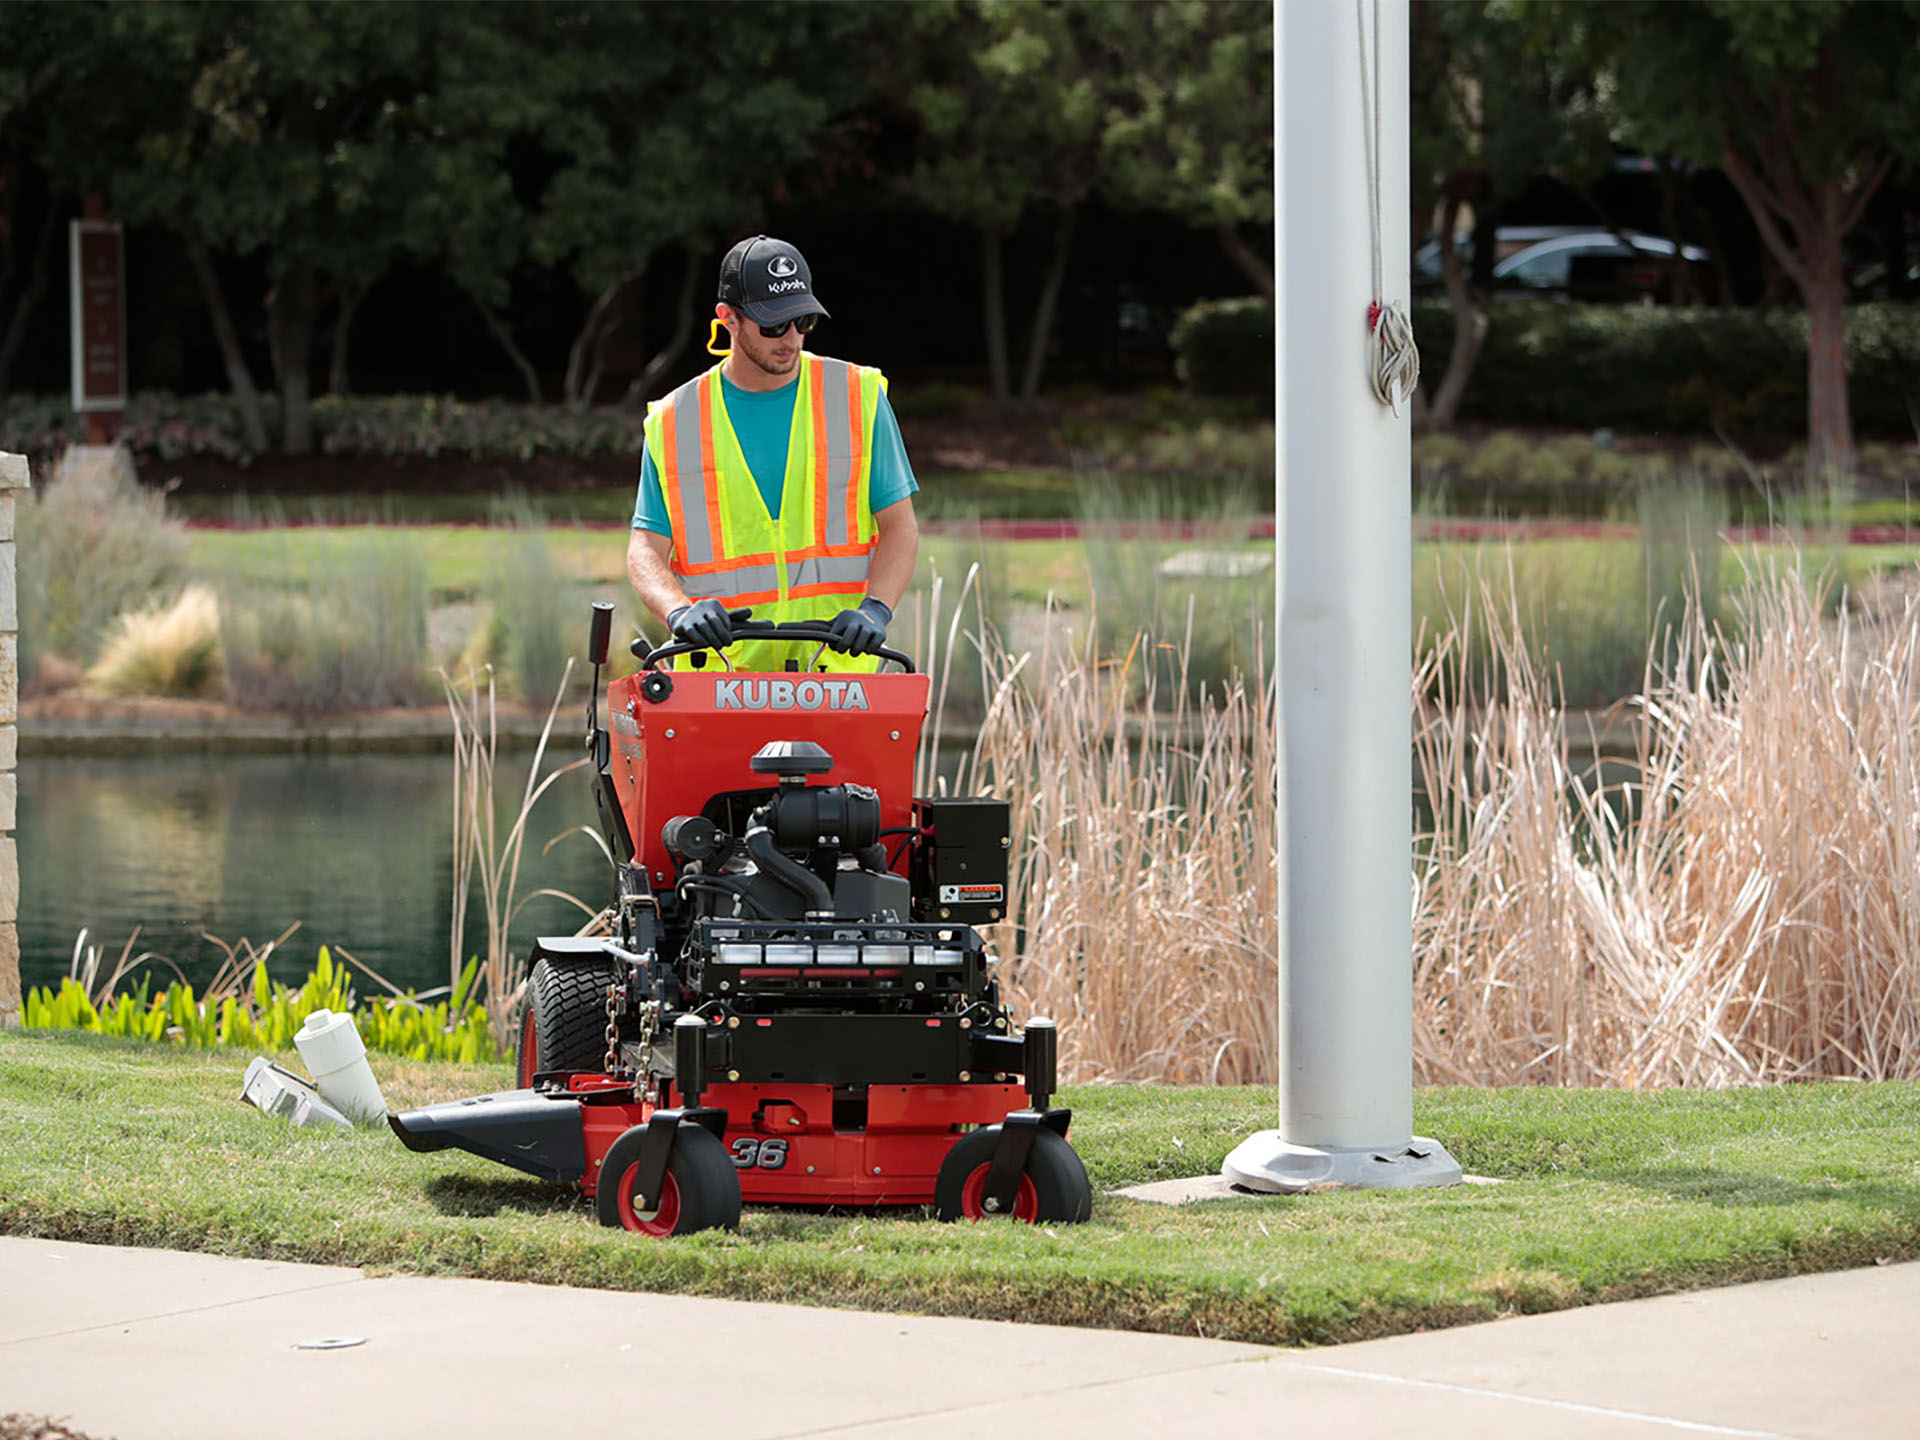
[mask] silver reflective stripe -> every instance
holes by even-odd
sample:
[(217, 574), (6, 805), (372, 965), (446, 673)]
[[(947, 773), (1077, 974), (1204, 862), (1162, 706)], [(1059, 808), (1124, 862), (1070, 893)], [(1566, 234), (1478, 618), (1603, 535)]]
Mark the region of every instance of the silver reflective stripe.
[(833, 545), (848, 543), (851, 537), (848, 526), (848, 494), (852, 468), (852, 450), (855, 439), (848, 434), (849, 386), (852, 368), (847, 362), (825, 358), (820, 369), (827, 442), (825, 474), (816, 477), (816, 483), (827, 486), (826, 534), (817, 539)]
[(709, 382), (704, 375), (681, 386), (668, 402), (673, 408), (679, 504), (684, 528), (682, 561), (694, 565), (710, 564), (718, 559), (717, 538), (711, 532), (707, 507), (707, 481), (700, 412), (700, 387)]
[(847, 590), (864, 589), (870, 570), (870, 555), (851, 557), (818, 557), (804, 560), (790, 571), (790, 584), (795, 587), (824, 584), (843, 585)]
[(677, 576), (683, 590), (692, 599), (712, 597), (721, 598), (737, 595), (779, 591), (778, 565), (768, 564), (747, 566), (715, 573)]

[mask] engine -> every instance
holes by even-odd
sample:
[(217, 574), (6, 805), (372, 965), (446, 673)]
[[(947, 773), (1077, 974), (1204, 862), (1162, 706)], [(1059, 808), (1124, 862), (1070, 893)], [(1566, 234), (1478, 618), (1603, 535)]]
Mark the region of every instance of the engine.
[(771, 789), (729, 793), (714, 797), (700, 816), (675, 816), (662, 827), (662, 842), (677, 864), (676, 894), (689, 920), (720, 919), (765, 922), (821, 922), (833, 920), (896, 923), (908, 920), (912, 909), (910, 881), (889, 871), (883, 839), (879, 793), (859, 784), (809, 785), (808, 779), (831, 770), (833, 758), (813, 742), (773, 742), (754, 755), (752, 770), (777, 780)]

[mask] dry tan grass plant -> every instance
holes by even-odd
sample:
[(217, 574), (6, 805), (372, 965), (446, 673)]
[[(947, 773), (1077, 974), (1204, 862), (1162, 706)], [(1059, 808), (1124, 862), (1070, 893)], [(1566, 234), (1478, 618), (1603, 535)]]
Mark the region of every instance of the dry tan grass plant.
[(220, 603), (210, 586), (189, 585), (172, 603), (124, 612), (114, 619), (98, 659), (85, 674), (90, 689), (105, 695), (204, 697), (220, 694), (225, 688)]
[(530, 763), (517, 811), (502, 834), (496, 792), (498, 753), (497, 705), (491, 669), (483, 677), (470, 671), (461, 685), (441, 673), (454, 735), (452, 878), (449, 985), (456, 991), (468, 956), (465, 929), (466, 911), (476, 877), (479, 882), (486, 931), (476, 994), (487, 1010), (493, 1043), (503, 1053), (510, 1052), (527, 974), (526, 958), (514, 950), (509, 932), (521, 909), (536, 896), (552, 896), (575, 906), (590, 918), (599, 915), (595, 908), (563, 891), (541, 887), (516, 900), (528, 826), (534, 806), (561, 777), (588, 764), (584, 757), (542, 774), (547, 746), (572, 667), (566, 663)]
[(974, 637), (991, 677), (991, 703), (970, 762), (976, 789), (1008, 799), (1012, 815), (1010, 908), (993, 941), (1007, 961), (1006, 984), (1020, 1016), (1048, 1015), (1060, 1023), (1062, 1075), (1074, 1081), (1271, 1082), (1277, 1039), (1277, 844), (1271, 684), (1263, 676), (1232, 684), (1218, 697), (1179, 676), (1161, 690), (1144, 639), (1120, 663), (1098, 663), (1091, 648), (1050, 625), (1039, 653), (1011, 656), (988, 635)]
[(1710, 628), (1693, 606), (1650, 672), (1640, 701), (1637, 779), (1613, 795), (1572, 767), (1552, 688), (1527, 657), (1512, 597), (1484, 589), (1479, 604), (1506, 676), (1505, 700), (1492, 705), (1455, 632), (1433, 647), (1414, 678), (1417, 759), (1432, 807), (1432, 830), (1419, 838), (1414, 883), (1415, 1072), (1421, 1082), (1639, 1086), (1736, 1084), (1830, 1076), (1876, 1079), (1920, 1076), (1920, 611), (1913, 600), (1868, 638), (1856, 616), (1823, 619), (1818, 590), (1793, 567), (1748, 574), (1727, 629)]

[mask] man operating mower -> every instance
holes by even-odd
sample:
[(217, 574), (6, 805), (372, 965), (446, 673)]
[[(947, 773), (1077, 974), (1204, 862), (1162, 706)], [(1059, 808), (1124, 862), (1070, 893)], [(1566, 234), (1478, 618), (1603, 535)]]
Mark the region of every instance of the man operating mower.
[[(918, 528), (911, 497), (918, 489), (879, 370), (805, 352), (806, 337), (828, 313), (816, 297), (809, 266), (794, 245), (760, 234), (736, 244), (723, 259), (708, 349), (722, 361), (650, 406), (628, 557), (628, 576), (640, 600), (680, 642), (720, 647), (735, 670), (781, 671), (789, 660), (829, 671), (871, 671), (918, 558)], [(732, 627), (748, 609), (756, 622), (830, 621), (830, 645), (733, 639)]]

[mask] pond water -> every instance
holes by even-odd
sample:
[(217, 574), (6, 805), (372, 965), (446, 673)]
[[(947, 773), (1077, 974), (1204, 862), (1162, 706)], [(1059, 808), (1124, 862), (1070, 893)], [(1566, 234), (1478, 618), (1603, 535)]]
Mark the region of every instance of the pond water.
[[(27, 753), (19, 761), (20, 944), (23, 986), (47, 985), (66, 973), (80, 929), (107, 948), (109, 965), (136, 924), (142, 928), (137, 945), (173, 959), (199, 988), (211, 978), (223, 955), (203, 934), (265, 943), (297, 920), (302, 925), (268, 967), (277, 980), (303, 978), (322, 944), (343, 947), (394, 983), (423, 990), (448, 983), (451, 896), (452, 766), (447, 754), (162, 754), (120, 758)], [(567, 835), (542, 857), (540, 849), (567, 829), (594, 821), (585, 772), (559, 780), (534, 810), (517, 893), (552, 886), (597, 907), (610, 895), (611, 873), (600, 850), (583, 835)], [(537, 933), (570, 933), (583, 917), (564, 902), (540, 897), (527, 905), (511, 931), (516, 950)], [(517, 808), (531, 751), (499, 756), (500, 788)], [(467, 952), (485, 943), (477, 877), (467, 923)]]

